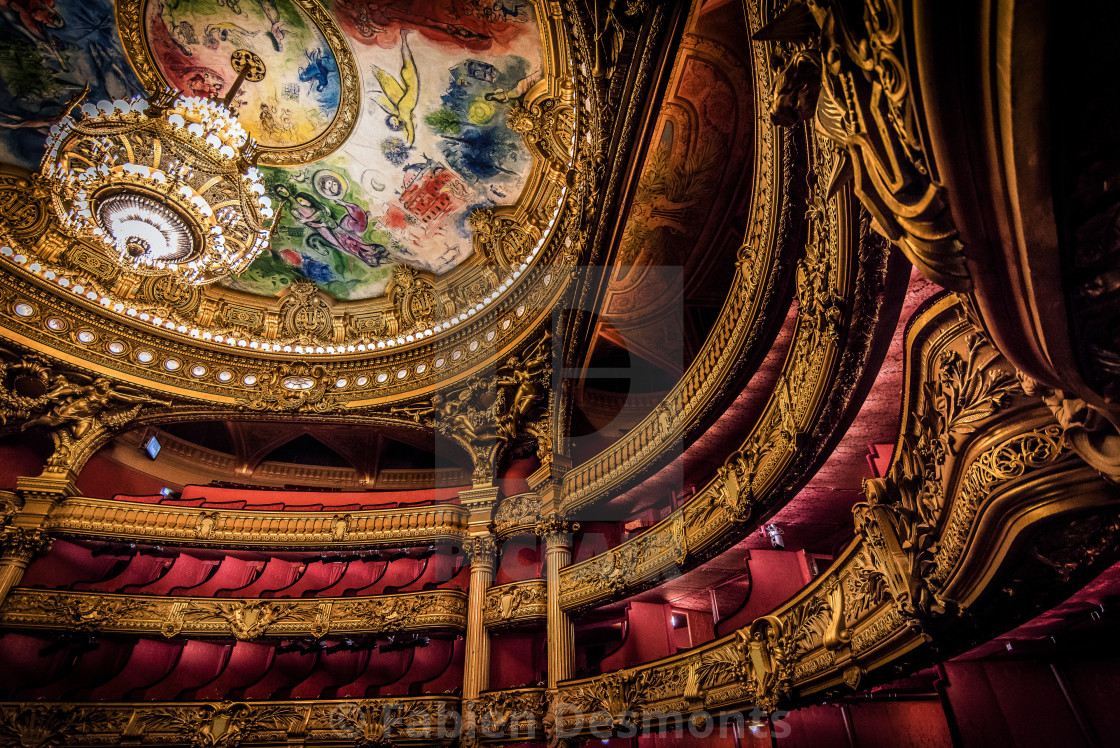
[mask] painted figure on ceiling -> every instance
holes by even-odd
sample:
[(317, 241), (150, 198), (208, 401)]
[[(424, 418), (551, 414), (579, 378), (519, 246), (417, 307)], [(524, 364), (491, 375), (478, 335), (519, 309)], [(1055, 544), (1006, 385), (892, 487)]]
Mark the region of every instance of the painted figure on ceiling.
[(403, 132), (406, 144), (410, 147), (415, 141), (415, 114), (420, 88), (416, 65), (407, 41), (408, 30), (401, 30), (401, 41), (402, 64), (399, 81), (380, 67), (373, 65), (372, 70), (381, 88), (381, 93), (373, 92), (374, 101), (387, 113), (386, 123), (391, 130)]
[[(359, 259), (371, 267), (379, 267), (389, 255), (384, 245), (364, 241), (362, 237), (368, 228), (368, 217), (365, 211), (355, 204), (338, 197), (331, 201), (345, 209), (345, 214), (340, 219), (336, 219), (329, 206), (307, 191), (292, 192), (287, 185), (278, 185), (273, 191), (283, 202), (290, 215), (297, 223), (313, 232), (304, 238), (309, 245), (316, 242), (316, 237), (331, 247)], [(341, 195), (342, 188), (339, 184), (337, 195)], [(323, 187), (329, 191), (333, 187)]]
[(42, 154), (45, 134), (65, 103), (89, 83), (91, 99), (127, 97), (143, 90), (124, 57), (116, 27), (113, 4), (107, 0), (0, 0), (0, 23), (7, 29), (0, 34), (0, 160), (35, 169)]
[(242, 85), (232, 106), (247, 129), (267, 147), (297, 147), (321, 134), (336, 115), (342, 97), (338, 63), (324, 34), (293, 0), (245, 0), (243, 5), (229, 0), (143, 0), (143, 17), (148, 47), (161, 73), (170, 84), (189, 94), (215, 98), (223, 97), (236, 77), (229, 58), (236, 49), (246, 49), (260, 56), (268, 69), (264, 80)]
[(415, 29), (427, 39), (447, 47), (477, 51), (506, 51), (508, 45), (529, 29), (534, 16), (528, 0), (495, 0), (491, 2), (469, 0), (338, 0), (334, 11), (343, 25), (360, 41), (385, 47), (390, 46), (397, 31), (403, 27)]

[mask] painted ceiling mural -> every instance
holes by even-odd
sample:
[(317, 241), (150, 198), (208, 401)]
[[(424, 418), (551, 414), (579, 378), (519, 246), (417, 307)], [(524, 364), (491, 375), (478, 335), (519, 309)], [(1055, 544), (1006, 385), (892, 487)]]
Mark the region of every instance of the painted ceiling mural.
[[(273, 163), (296, 164), (261, 168), (271, 196), (282, 212), (270, 248), (241, 275), (222, 281), (227, 288), (272, 297), (304, 277), (339, 300), (369, 299), (383, 294), (399, 263), (441, 275), (462, 263), (473, 251), (468, 219), (473, 209), (514, 204), (531, 170), (533, 160), (521, 137), (505, 124), (508, 111), (542, 76), (541, 32), (530, 0), (332, 0), (324, 11), (312, 0), (120, 0), (122, 24), (137, 23), (137, 33), (118, 33), (111, 0), (0, 0), (0, 13), (15, 32), (0, 37), (0, 159), (36, 170), (47, 129), (62, 106), (89, 82), (91, 99), (126, 97), (144, 91), (134, 65), (189, 93), (223, 99), (236, 77), (229, 60), (234, 50), (247, 49), (260, 56), (268, 69), (264, 81), (244, 83), (231, 103), (245, 126), (270, 153)], [(358, 103), (349, 127), (339, 130), (349, 99)], [(347, 65), (357, 68), (356, 91), (347, 90)], [(325, 157), (301, 164), (312, 142)]]

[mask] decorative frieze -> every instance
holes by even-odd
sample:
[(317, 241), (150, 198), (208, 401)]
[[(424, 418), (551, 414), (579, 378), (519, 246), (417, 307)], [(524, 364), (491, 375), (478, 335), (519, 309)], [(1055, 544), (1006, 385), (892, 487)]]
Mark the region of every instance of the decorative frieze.
[(456, 590), (437, 590), (362, 598), (259, 599), (255, 600), (195, 598), (62, 591), (14, 588), (0, 610), (0, 627), (12, 629), (55, 630), (178, 637), (231, 637), (243, 642), (265, 637), (321, 637), (335, 635), (377, 635), (424, 630), (462, 631), (466, 624), (466, 594)]

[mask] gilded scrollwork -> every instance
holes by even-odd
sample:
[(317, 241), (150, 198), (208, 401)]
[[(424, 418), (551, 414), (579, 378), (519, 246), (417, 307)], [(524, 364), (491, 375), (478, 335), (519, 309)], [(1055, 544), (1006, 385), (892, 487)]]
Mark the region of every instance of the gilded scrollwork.
[(412, 745), (445, 745), (451, 743), (450, 717), (460, 705), (456, 697), (424, 696), (341, 701), (337, 700), (250, 702), (227, 701), (165, 704), (107, 703), (66, 704), (60, 703), (0, 703), (0, 743), (37, 748), (60, 748), (73, 745), (166, 744), (203, 748), (237, 748), (248, 745), (277, 745), (297, 740), (311, 744), (338, 744), (340, 740), (359, 748), (381, 748), (401, 742)]
[(933, 280), (953, 290), (967, 290), (970, 285), (963, 248), (949, 208), (945, 190), (938, 182), (918, 124), (921, 102), (916, 99), (902, 46), (903, 11), (898, 0), (848, 6), (835, 0), (794, 1), (754, 35), (756, 41), (769, 43), (773, 73), (768, 113), (775, 124), (789, 126), (806, 119), (839, 147), (839, 158), (825, 187), (830, 193), (849, 179), (874, 220), (877, 229), (896, 244)]
[(492, 587), (487, 590), (483, 608), (483, 621), (486, 626), (491, 627), (524, 621), (543, 620), (546, 615), (547, 594), (545, 580), (530, 580), (528, 581)]
[(242, 642), (277, 636), (308, 636), (320, 638), (329, 634), (381, 635), (434, 629), (460, 631), (466, 626), (466, 598), (460, 591), (444, 590), (384, 595), (369, 599), (342, 598), (241, 600), (235, 599), (177, 598), (15, 588), (0, 611), (0, 624), (8, 628), (54, 629), (104, 633), (109, 632), (160, 635), (169, 638), (181, 636), (230, 637)]
[(51, 748), (69, 743), (71, 738), (98, 732), (120, 732), (128, 721), (128, 715), (113, 715), (111, 711), (94, 705), (82, 706), (67, 704), (9, 704), (0, 706), (0, 741), (7, 745), (41, 748)]
[(468, 715), (467, 720), (472, 722), (471, 729), (461, 739), (460, 745), (467, 745), (466, 740), (473, 740), (477, 745), (482, 737), (492, 738), (499, 736), (505, 739), (521, 737), (526, 738), (538, 737), (542, 731), (542, 716), (545, 708), (546, 696), (543, 688), (525, 688), (519, 689), (486, 692), (464, 705)]
[(48, 462), (48, 466), (65, 466), (78, 443), (102, 433), (116, 431), (132, 420), (144, 409), (152, 406), (169, 407), (171, 402), (151, 397), (125, 385), (115, 383), (104, 377), (92, 377), (78, 372), (60, 371), (37, 355), (0, 361), (0, 432), (17, 430), (42, 429), (48, 433), (54, 445), (54, 451)]
[(284, 412), (326, 412), (338, 407), (340, 397), (335, 391), (335, 378), (324, 365), (313, 365), (302, 362), (282, 364), (270, 372), (267, 377), (260, 381), (249, 395), (238, 400), (236, 404), (239, 409), (255, 411), (277, 410)]
[(289, 285), (279, 309), (280, 323), (280, 341), (287, 343), (298, 343), (304, 345), (335, 342), (335, 328), (330, 305), (312, 281), (300, 280)]
[(540, 498), (537, 494), (529, 492), (512, 496), (502, 500), (494, 514), (495, 532), (501, 537), (520, 528), (530, 529), (534, 527), (540, 518)]
[(980, 334), (967, 334), (963, 353), (948, 349), (938, 359), (931, 377), (921, 390), (921, 405), (912, 429), (902, 435), (899, 450), (886, 476), (864, 482), (865, 501), (854, 508), (856, 524), (884, 569), (902, 565), (886, 577), (894, 598), (907, 614), (920, 617), (947, 612), (944, 603), (928, 583), (939, 551), (938, 525), (945, 507), (944, 474), (958, 453), (961, 440), (974, 432), (978, 424), (1009, 404), (1013, 394), (1021, 391), (1014, 375), (1001, 367), (1001, 357)]
[(146, 734), (156, 733), (172, 735), (186, 741), (191, 748), (238, 748), (246, 739), (257, 740), (269, 734), (283, 738), (291, 727), (301, 716), (292, 705), (263, 705), (224, 701), (219, 703), (203, 704), (191, 707), (177, 706), (158, 707), (141, 711), (135, 721)]
[(336, 740), (341, 736), (357, 748), (387, 748), (402, 739), (423, 744), (440, 744), (438, 738), (446, 736), (448, 719), (457, 701), (428, 697), (420, 699), (367, 699), (356, 701), (317, 705), (313, 708), (310, 720), (314, 727), (309, 732), (329, 740)]

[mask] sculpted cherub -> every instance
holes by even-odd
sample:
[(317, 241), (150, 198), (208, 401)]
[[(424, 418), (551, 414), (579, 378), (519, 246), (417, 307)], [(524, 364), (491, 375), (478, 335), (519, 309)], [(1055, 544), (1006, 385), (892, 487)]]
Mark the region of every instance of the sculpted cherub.
[(102, 377), (96, 378), (88, 385), (75, 384), (62, 375), (58, 375), (53, 378), (45, 399), (50, 405), (46, 413), (27, 421), (21, 427), (21, 431), (34, 427), (44, 427), (52, 430), (63, 429), (75, 440), (80, 439), (96, 425), (98, 417), (105, 411), (117, 406), (147, 404), (169, 406), (170, 403), (138, 394), (130, 394), (114, 388), (110, 380)]

